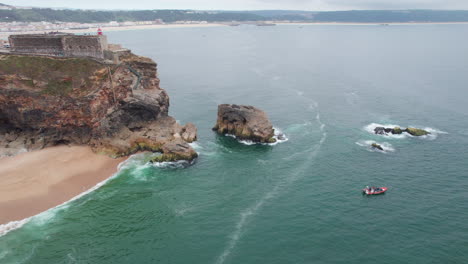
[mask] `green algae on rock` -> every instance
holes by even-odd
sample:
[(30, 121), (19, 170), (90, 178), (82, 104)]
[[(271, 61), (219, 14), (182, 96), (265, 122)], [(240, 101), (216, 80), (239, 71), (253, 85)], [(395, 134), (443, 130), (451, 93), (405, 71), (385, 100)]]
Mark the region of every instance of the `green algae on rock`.
[(413, 136), (422, 136), (430, 134), (431, 133), (427, 131), (422, 129), (408, 127), (405, 131)]

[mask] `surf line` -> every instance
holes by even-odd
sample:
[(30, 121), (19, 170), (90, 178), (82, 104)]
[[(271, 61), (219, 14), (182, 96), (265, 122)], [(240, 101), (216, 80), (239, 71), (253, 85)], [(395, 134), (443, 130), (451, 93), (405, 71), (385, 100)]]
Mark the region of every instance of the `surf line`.
[(56, 206), (48, 209), (35, 215), (31, 216), (21, 220), (13, 221), (0, 225), (0, 237), (5, 235), (12, 231), (20, 228), (31, 221), (37, 219), (44, 217), (48, 214), (54, 214), (59, 211), (68, 208), (72, 202), (81, 198), (95, 191), (103, 186), (111, 180), (119, 176), (121, 171), (131, 166), (133, 159), (137, 154), (129, 156), (129, 158), (117, 165), (117, 171), (113, 175), (106, 179), (98, 183), (89, 189)]
[(325, 129), (326, 125), (322, 123), (318, 109), (318, 103), (312, 100), (314, 107), (309, 109), (316, 109), (317, 113), (315, 118), (317, 123), (320, 127), (322, 134), (320, 141), (315, 145), (305, 150), (288, 157), (290, 159), (299, 154), (310, 153), (309, 157), (302, 165), (293, 176), (289, 177), (284, 181), (279, 181), (272, 190), (268, 192), (252, 205), (240, 213), (240, 218), (235, 227), (234, 231), (231, 233), (229, 242), (223, 251), (218, 257), (215, 263), (218, 264), (223, 264), (232, 251), (236, 246), (242, 235), (242, 233), (250, 218), (254, 216), (262, 208), (265, 203), (274, 198), (285, 188), (305, 176), (302, 172), (310, 165), (320, 151), (321, 147), (325, 142), (327, 137), (327, 134)]

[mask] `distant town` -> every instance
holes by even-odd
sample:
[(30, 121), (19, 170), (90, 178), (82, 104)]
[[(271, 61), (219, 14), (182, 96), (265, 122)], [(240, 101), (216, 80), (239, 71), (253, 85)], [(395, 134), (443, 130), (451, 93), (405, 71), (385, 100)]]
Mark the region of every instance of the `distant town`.
[[(162, 25), (166, 24), (161, 19), (157, 19), (152, 21), (130, 21), (122, 22), (112, 21), (104, 23), (89, 23), (67, 22), (49, 22), (45, 21), (39, 22), (19, 22), (15, 21), (11, 22), (0, 22), (0, 32), (9, 32), (16, 33), (36, 31), (53, 31), (87, 29), (95, 28), (116, 27), (136, 26), (143, 25)], [(170, 24), (207, 24), (207, 21), (176, 21)]]

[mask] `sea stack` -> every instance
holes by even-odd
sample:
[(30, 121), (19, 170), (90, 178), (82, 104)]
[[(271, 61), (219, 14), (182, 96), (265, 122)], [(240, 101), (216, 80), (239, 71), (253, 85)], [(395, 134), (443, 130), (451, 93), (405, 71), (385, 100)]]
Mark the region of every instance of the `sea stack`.
[[(169, 105), (169, 97), (164, 89), (160, 88), (157, 73), (157, 64), (151, 59), (138, 56), (118, 45), (107, 44), (107, 40), (104, 35), (90, 36), (83, 36), (55, 33), (56, 34), (20, 35), (10, 37), (11, 51), (0, 54), (0, 151), (7, 148), (10, 155), (23, 150), (34, 150), (57, 145), (87, 145), (92, 147), (95, 152), (105, 154), (112, 157), (124, 157), (140, 151), (162, 152), (162, 156), (158, 157), (158, 161), (192, 160), (198, 155), (188, 144), (196, 139), (196, 128), (193, 124), (179, 125), (174, 118), (168, 115)], [(77, 44), (85, 42), (89, 44), (85, 48)], [(55, 46), (43, 46), (54, 42)]]
[(222, 135), (229, 134), (233, 135), (242, 140), (248, 140), (259, 143), (274, 143), (277, 141), (274, 137), (274, 130), (272, 125), (265, 112), (257, 108), (250, 106), (231, 104), (222, 104), (218, 106), (218, 112), (216, 125), (212, 129)]

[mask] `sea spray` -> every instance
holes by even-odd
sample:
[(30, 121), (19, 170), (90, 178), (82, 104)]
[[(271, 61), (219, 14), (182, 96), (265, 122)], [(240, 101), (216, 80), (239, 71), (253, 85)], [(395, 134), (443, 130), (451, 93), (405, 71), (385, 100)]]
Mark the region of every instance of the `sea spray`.
[(273, 143), (260, 143), (249, 140), (243, 140), (239, 139), (234, 135), (230, 134), (226, 134), (226, 136), (228, 136), (234, 138), (239, 142), (245, 145), (257, 145), (255, 144), (262, 145), (267, 145), (274, 146), (280, 143), (283, 143), (288, 141), (289, 139), (281, 130), (281, 129), (274, 127), (274, 135), (273, 137), (276, 141)]

